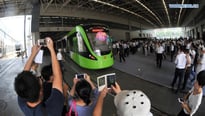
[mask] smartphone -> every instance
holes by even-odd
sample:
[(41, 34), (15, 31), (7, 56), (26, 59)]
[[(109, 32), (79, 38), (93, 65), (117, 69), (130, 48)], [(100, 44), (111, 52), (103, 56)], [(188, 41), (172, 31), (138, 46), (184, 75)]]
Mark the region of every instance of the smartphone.
[(103, 90), (104, 86), (105, 88), (107, 84), (106, 83), (106, 75), (102, 75), (102, 76), (97, 77), (97, 83), (98, 89), (99, 91)]
[(178, 102), (181, 103), (185, 101), (181, 98), (178, 98)]
[(107, 74), (107, 88), (111, 88), (111, 85), (115, 86), (116, 78), (116, 74), (114, 73), (110, 73), (112, 74)]
[(39, 50), (38, 54), (36, 55), (34, 61), (36, 62), (34, 63), (42, 64), (43, 62), (43, 55), (44, 51), (43, 50)]
[(107, 74), (97, 77), (97, 83), (99, 92), (100, 91), (105, 87), (109, 88), (107, 89), (111, 88), (111, 85), (115, 86), (116, 78), (116, 74), (114, 73), (109, 73), (111, 74)]
[(46, 40), (44, 39), (38, 39), (38, 45), (42, 46), (46, 46)]
[(85, 74), (77, 74), (74, 76), (78, 79), (84, 79), (85, 78)]

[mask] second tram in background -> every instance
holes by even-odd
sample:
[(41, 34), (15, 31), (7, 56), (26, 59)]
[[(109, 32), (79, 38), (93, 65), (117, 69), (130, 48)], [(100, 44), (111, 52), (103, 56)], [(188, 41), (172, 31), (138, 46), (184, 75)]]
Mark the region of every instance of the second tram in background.
[(91, 69), (102, 69), (110, 67), (114, 64), (113, 56), (112, 51), (112, 46), (111, 39), (108, 34), (109, 34), (109, 31), (107, 26), (101, 25), (80, 25), (75, 27), (65, 36), (59, 42), (58, 40), (57, 46), (68, 52), (65, 53), (68, 53), (70, 58), (76, 63), (80, 66), (84, 68)]

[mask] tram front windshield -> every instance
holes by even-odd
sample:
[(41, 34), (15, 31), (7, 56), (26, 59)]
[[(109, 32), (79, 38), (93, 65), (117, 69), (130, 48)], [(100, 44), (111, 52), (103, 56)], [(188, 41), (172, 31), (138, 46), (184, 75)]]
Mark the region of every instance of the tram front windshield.
[(92, 47), (95, 52), (103, 52), (110, 51), (111, 49), (111, 41), (107, 33), (102, 31), (98, 32), (95, 33), (93, 32), (91, 33), (87, 33), (87, 35), (91, 43)]

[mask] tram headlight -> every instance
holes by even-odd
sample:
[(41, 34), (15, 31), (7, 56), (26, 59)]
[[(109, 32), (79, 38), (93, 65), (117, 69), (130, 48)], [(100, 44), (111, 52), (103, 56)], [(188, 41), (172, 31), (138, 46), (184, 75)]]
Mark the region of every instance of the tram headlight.
[(89, 54), (89, 58), (93, 59), (91, 60), (96, 60), (96, 58), (94, 56), (90, 55)]

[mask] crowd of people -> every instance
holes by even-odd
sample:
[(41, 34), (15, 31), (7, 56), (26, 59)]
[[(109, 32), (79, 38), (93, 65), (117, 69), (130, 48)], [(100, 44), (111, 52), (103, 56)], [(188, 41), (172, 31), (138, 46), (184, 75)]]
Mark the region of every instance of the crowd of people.
[[(199, 39), (194, 39), (180, 38), (178, 39), (168, 39), (160, 40), (154, 39), (148, 40), (142, 40), (120, 41), (114, 42), (113, 49), (113, 51), (117, 51), (120, 49), (119, 45), (120, 45), (124, 46), (122, 51), (124, 51), (124, 54), (130, 54), (126, 52), (129, 52), (133, 54), (133, 55), (137, 52), (141, 51), (141, 53), (143, 53), (145, 57), (152, 54), (155, 55), (156, 63), (156, 67), (159, 68), (163, 68), (162, 65), (163, 60), (169, 60), (175, 64), (176, 68), (175, 67), (175, 72), (173, 76), (173, 81), (171, 82), (171, 86), (174, 93), (178, 93), (179, 91), (184, 92), (186, 92), (188, 88), (187, 86), (188, 84), (188, 80), (190, 80), (192, 86), (196, 88), (196, 83), (200, 72), (204, 72), (205, 68), (205, 50), (204, 41)], [(195, 113), (194, 109), (197, 109), (201, 102), (202, 97), (197, 97), (199, 98), (193, 102), (197, 103), (197, 105), (192, 110), (192, 112), (189, 112), (185, 111), (185, 114), (189, 114), (193, 115)], [(202, 96), (200, 95), (203, 94), (203, 89), (201, 92), (201, 88), (205, 85), (203, 84), (199, 84), (200, 88), (200, 93), (196, 95), (198, 96)], [(116, 56), (118, 52), (113, 52), (114, 56)], [(119, 54), (120, 63), (121, 61), (120, 56)], [(175, 84), (177, 84), (177, 87), (175, 87)], [(203, 82), (204, 84), (203, 80), (199, 80)], [(187, 98), (187, 103), (189, 102)], [(129, 49), (130, 50), (125, 50), (125, 49)], [(194, 106), (190, 106), (188, 107), (192, 107)], [(126, 57), (126, 55), (123, 56)], [(181, 114), (178, 115), (181, 116)]]
[[(160, 40), (156, 39), (136, 40), (126, 41), (122, 40), (114, 42), (113, 43), (113, 53), (116, 60), (117, 61), (119, 59), (120, 62), (125, 61), (126, 61), (126, 57), (128, 57), (130, 53), (134, 55), (136, 52), (140, 52), (144, 54), (145, 57), (152, 54), (155, 55), (156, 63), (156, 67), (159, 68), (163, 68), (163, 62), (164, 60), (168, 60), (175, 63), (176, 67), (176, 72), (175, 70), (174, 78), (172, 84), (171, 84), (173, 88), (178, 76), (180, 76), (179, 81), (178, 87), (180, 87), (182, 82), (183, 83), (183, 87), (182, 88), (178, 88), (177, 91), (180, 89), (185, 90), (186, 88), (188, 78), (192, 80), (192, 83), (195, 79), (196, 74), (198, 74), (201, 70), (205, 70), (205, 58), (204, 53), (205, 55), (205, 50), (204, 41), (202, 40), (198, 40), (182, 38), (178, 38), (180, 39), (168, 39)], [(119, 55), (118, 59), (116, 59), (118, 54)], [(170, 58), (167, 57), (170, 56)]]
[[(149, 99), (146, 94), (139, 90), (121, 90), (120, 85), (116, 82), (111, 86), (111, 90), (106, 87), (101, 91), (98, 90), (95, 85), (91, 80), (89, 75), (85, 74), (83, 78), (77, 78), (73, 75), (73, 85), (69, 90), (69, 85), (64, 82), (60, 63), (62, 63), (62, 56), (58, 53), (56, 54), (53, 44), (53, 40), (49, 37), (45, 37), (46, 45), (50, 52), (51, 60), (51, 64), (44, 66), (41, 71), (41, 76), (36, 75), (36, 68), (39, 66), (33, 61), (38, 52), (41, 48), (41, 46), (35, 45), (32, 47), (32, 51), (24, 67), (23, 71), (19, 73), (15, 79), (14, 84), (15, 90), (17, 94), (17, 98), (18, 102), (20, 108), (26, 116), (102, 116), (104, 99), (109, 91), (114, 91), (115, 95), (114, 99), (114, 103), (117, 111), (117, 115), (122, 116), (150, 116), (154, 115), (150, 111), (151, 107), (151, 103)], [(195, 45), (202, 51), (201, 54), (197, 51), (194, 52), (194, 41), (174, 40), (165, 43), (170, 43), (169, 45), (170, 50), (163, 46), (164, 45), (164, 41), (135, 41), (129, 44), (121, 40), (118, 44), (113, 45), (113, 54), (119, 54), (120, 62), (125, 61), (124, 57), (128, 57), (130, 50), (133, 55), (139, 48), (143, 46), (145, 56), (148, 56), (148, 51), (156, 53), (156, 64), (158, 68), (161, 68), (163, 59), (166, 52), (171, 54), (171, 62), (176, 55), (175, 63), (176, 65), (175, 75), (172, 84), (173, 90), (178, 77), (179, 80), (178, 85), (176, 92), (178, 92), (181, 86), (181, 82), (184, 78), (184, 81), (182, 89), (186, 89), (186, 82), (193, 70), (196, 72), (196, 78), (193, 79), (194, 83), (193, 87), (184, 98), (182, 104), (181, 102), (182, 109), (178, 115), (179, 116), (192, 116), (197, 110), (201, 104), (202, 98), (203, 93), (202, 88), (205, 84), (205, 55), (205, 49), (200, 42), (198, 43), (202, 46)], [(198, 59), (197, 66), (195, 63), (193, 57)], [(196, 57), (198, 52), (198, 58)]]

